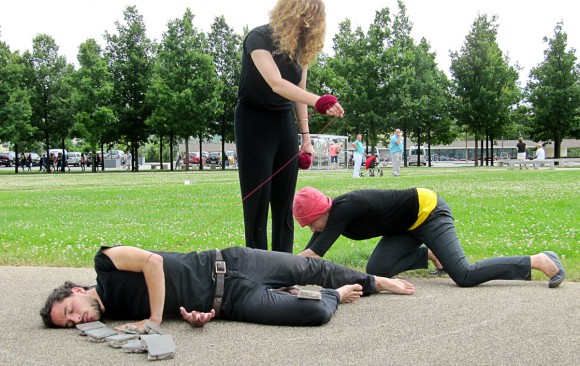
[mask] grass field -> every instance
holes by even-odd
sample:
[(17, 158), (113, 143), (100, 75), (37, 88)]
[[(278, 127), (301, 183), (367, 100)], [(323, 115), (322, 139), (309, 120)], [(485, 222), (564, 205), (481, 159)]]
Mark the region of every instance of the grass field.
[[(18, 175), (5, 171), (0, 176), (0, 265), (66, 266), (77, 267), (92, 266), (92, 257), (100, 245), (133, 245), (152, 250), (187, 251), (244, 245), (243, 223), (237, 171), (213, 171), (167, 172), (152, 171), (136, 173), (125, 172), (46, 174), (31, 173)], [(389, 176), (359, 179), (350, 178), (352, 171), (300, 171), (298, 188), (311, 185), (332, 196), (360, 188), (391, 188), (424, 187), (437, 191), (452, 207), (459, 237), (471, 262), (489, 257), (533, 254), (545, 250), (553, 250), (560, 254), (570, 279), (580, 281), (580, 170), (571, 169), (511, 171), (500, 168), (409, 168), (403, 169), (403, 177), (396, 179)], [(362, 270), (378, 239), (356, 242), (341, 238), (324, 258)], [(294, 252), (302, 251), (310, 236), (310, 230), (296, 225)], [(413, 275), (426, 275), (427, 271), (415, 271)], [(542, 275), (534, 274), (534, 278), (545, 279)]]

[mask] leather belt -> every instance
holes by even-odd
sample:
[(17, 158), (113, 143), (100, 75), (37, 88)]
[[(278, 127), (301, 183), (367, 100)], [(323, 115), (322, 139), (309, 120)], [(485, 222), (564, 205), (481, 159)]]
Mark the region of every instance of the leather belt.
[(216, 281), (215, 294), (213, 304), (213, 308), (215, 312), (215, 317), (219, 317), (220, 313), (221, 306), (223, 298), (225, 281), (226, 268), (226, 264), (223, 258), (219, 249), (216, 249), (216, 259), (214, 269), (216, 277)]

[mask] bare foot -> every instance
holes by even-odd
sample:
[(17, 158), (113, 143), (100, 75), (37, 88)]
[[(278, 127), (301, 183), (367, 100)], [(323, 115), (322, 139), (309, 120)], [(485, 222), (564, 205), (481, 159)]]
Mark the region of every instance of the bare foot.
[(387, 291), (391, 292), (395, 294), (406, 295), (411, 295), (415, 293), (415, 288), (412, 284), (407, 281), (400, 279), (392, 279), (384, 277), (375, 276), (376, 292)]
[(558, 267), (551, 258), (544, 253), (539, 253), (530, 257), (531, 261), (531, 265), (532, 269), (536, 269), (541, 271), (546, 274), (549, 279), (556, 275), (559, 271)]
[(362, 286), (358, 284), (351, 285), (346, 285), (336, 289), (340, 296), (340, 303), (350, 303), (355, 301), (361, 297), (363, 293), (362, 290)]
[(433, 253), (432, 251), (428, 249), (428, 259), (432, 261), (435, 267), (435, 268), (439, 269), (443, 269), (443, 267), (437, 258)]

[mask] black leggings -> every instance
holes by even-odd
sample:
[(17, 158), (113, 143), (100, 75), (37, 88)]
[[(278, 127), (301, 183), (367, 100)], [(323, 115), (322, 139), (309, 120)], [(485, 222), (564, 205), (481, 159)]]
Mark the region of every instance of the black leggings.
[[(272, 230), (272, 250), (293, 253), (294, 225), (292, 214), (292, 205), (296, 186), (298, 170), (298, 159), (291, 159), (298, 154), (298, 141), (293, 110), (281, 111), (267, 111), (238, 104), (235, 116), (235, 135), (238, 158), (239, 175), (242, 198), (246, 198), (243, 202), (246, 247), (268, 250), (267, 225), (269, 207), (271, 204)], [(273, 177), (271, 176), (289, 161), (290, 163)], [(272, 177), (273, 178), (257, 190), (255, 189)]]
[[(296, 256), (292, 254), (250, 249), (242, 247), (221, 250), (228, 269), (227, 270), (224, 297), (219, 318), (261, 324), (302, 326), (319, 325), (326, 323), (330, 320), (339, 305), (340, 297), (335, 289), (350, 284), (360, 284), (363, 288), (363, 295), (371, 295), (375, 290), (375, 277), (323, 260)], [(318, 285), (323, 287), (321, 300), (299, 299), (294, 295), (274, 289), (294, 285)]]
[(487, 259), (471, 264), (463, 251), (456, 233), (450, 206), (439, 196), (437, 206), (424, 223), (414, 230), (392, 236), (382, 238), (373, 252), (367, 264), (366, 273), (388, 277), (391, 277), (403, 271), (420, 268), (428, 268), (427, 247), (431, 250), (441, 263), (443, 267), (456, 284), (463, 287), (474, 286), (492, 280), (531, 280), (531, 262), (529, 256), (500, 257)]

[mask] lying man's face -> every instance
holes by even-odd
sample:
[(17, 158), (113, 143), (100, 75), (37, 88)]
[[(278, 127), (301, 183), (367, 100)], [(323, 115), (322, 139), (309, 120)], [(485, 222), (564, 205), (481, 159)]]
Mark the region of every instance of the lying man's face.
[(68, 328), (76, 326), (78, 324), (91, 322), (99, 320), (101, 316), (101, 313), (98, 301), (96, 299), (85, 294), (73, 293), (72, 295), (53, 305), (50, 314), (51, 319), (55, 326)]

